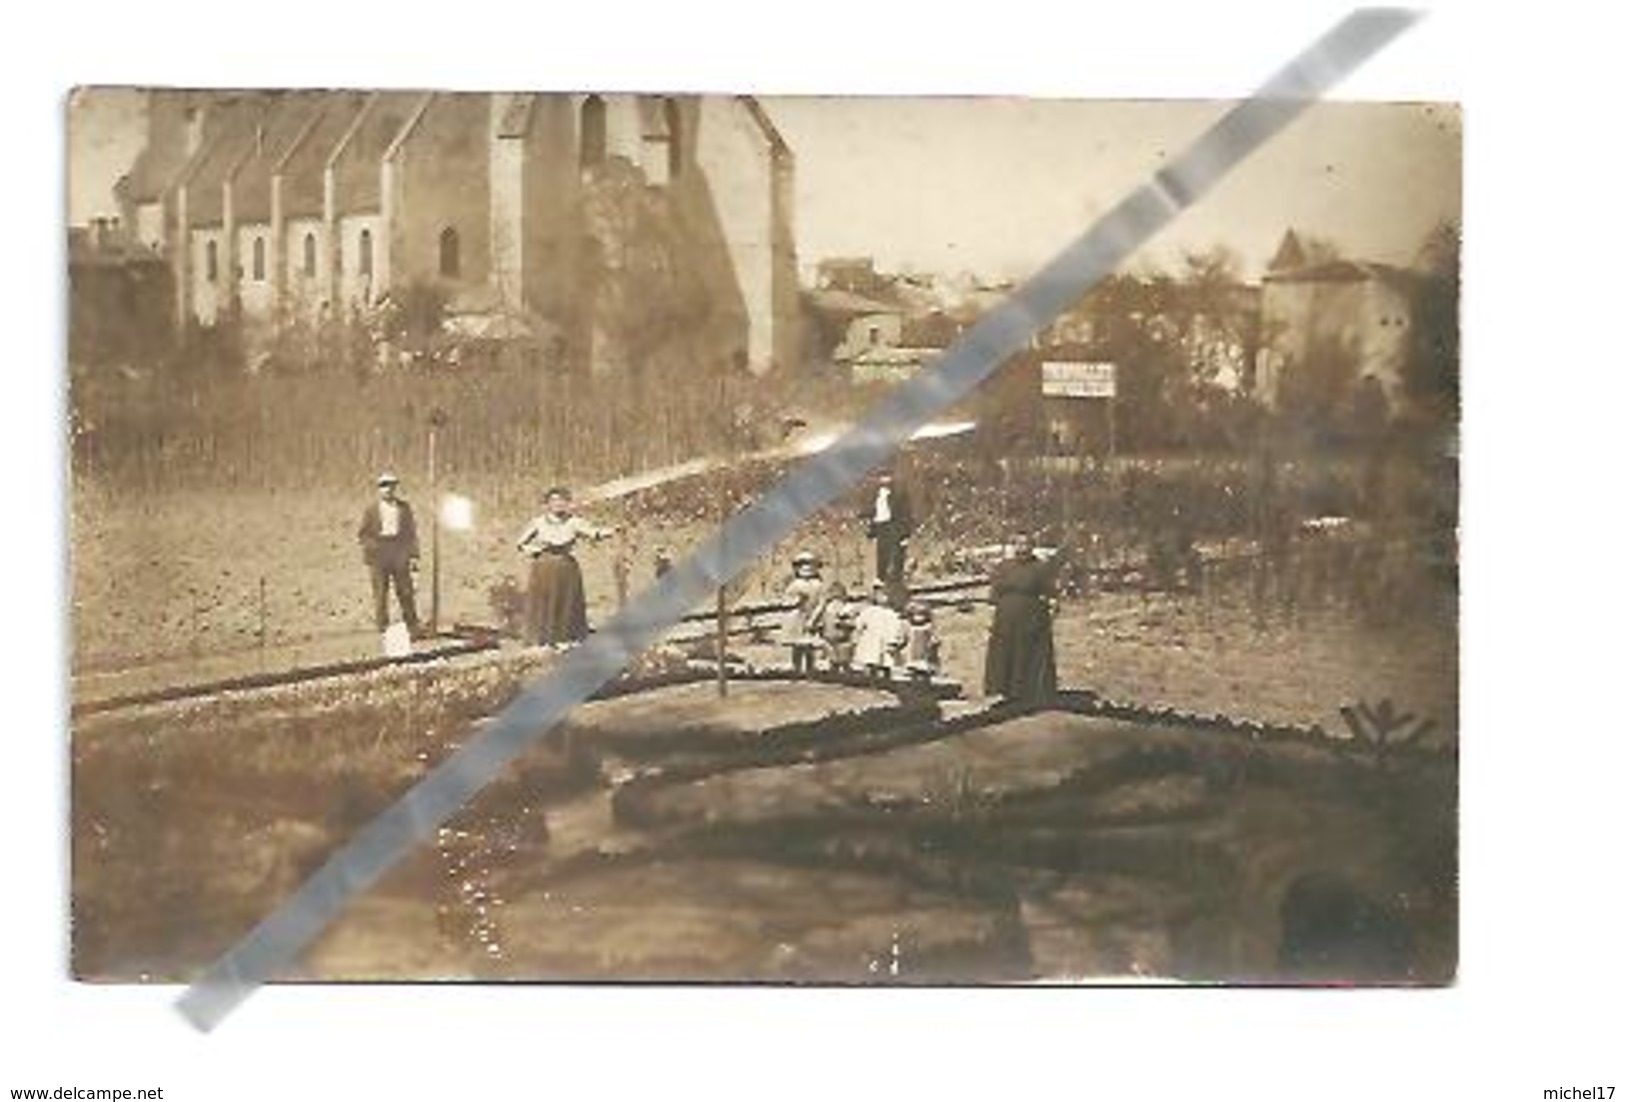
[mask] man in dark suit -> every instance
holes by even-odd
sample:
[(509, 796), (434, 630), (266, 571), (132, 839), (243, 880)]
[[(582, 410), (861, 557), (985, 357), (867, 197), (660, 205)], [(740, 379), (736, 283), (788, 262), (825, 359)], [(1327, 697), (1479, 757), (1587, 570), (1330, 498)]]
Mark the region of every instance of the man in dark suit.
[(364, 559), (370, 570), (377, 628), (383, 632), (389, 625), (388, 591), (393, 586), (408, 631), (414, 639), (422, 635), (415, 604), (413, 577), (419, 555), (419, 549), (415, 519), (410, 505), (398, 496), (398, 479), (392, 473), (386, 472), (377, 479), (378, 498), (364, 509), (357, 535)]
[(910, 499), (906, 491), (896, 483), (891, 472), (885, 469), (879, 474), (877, 486), (864, 511), (868, 537), (876, 543), (876, 572), (878, 580), (896, 586), (904, 581), (907, 546), (915, 528)]

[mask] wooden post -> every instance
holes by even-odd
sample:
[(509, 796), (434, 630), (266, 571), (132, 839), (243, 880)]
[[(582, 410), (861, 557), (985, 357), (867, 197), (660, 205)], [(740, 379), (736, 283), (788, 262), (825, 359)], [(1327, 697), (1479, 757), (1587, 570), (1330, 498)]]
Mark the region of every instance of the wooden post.
[(265, 654), (267, 643), (267, 615), (266, 582), (265, 577), (261, 575), (258, 580), (257, 627), (257, 641), (261, 671), (265, 669)]
[[(725, 530), (728, 520), (728, 480), (732, 473), (733, 449), (733, 435), (732, 414), (728, 404), (728, 374), (732, 364), (724, 364), (719, 386), (719, 409), (723, 419), (723, 440), (724, 462), (721, 474), (717, 481), (719, 530)], [(728, 626), (727, 585), (719, 584), (716, 595), (716, 615), (717, 635), (716, 652), (718, 697), (726, 698), (728, 694), (727, 648)], [(718, 544), (725, 558), (726, 545), (725, 540)]]
[(440, 505), (437, 480), (437, 442), (438, 430), (446, 424), (447, 416), (443, 410), (436, 408), (429, 415), (428, 448), (428, 472), (431, 545), (431, 583), (429, 630), (431, 637), (438, 634), (440, 618), (441, 587), (440, 538)]
[(624, 610), (629, 596), (631, 559), (633, 555), (624, 515), (620, 519), (622, 523), (617, 536), (616, 556), (612, 565), (617, 594), (617, 610)]
[(440, 565), (439, 542), (440, 530), (438, 500), (436, 460), (437, 430), (432, 420), (428, 435), (428, 475), (431, 530), (431, 593), (429, 623), (430, 635), (438, 634), (440, 606)]

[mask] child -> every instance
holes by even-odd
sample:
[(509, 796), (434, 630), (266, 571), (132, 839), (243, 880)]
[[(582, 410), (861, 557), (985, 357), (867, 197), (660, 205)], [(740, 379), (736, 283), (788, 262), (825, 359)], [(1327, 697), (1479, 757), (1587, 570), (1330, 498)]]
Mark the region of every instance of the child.
[(830, 586), (824, 618), (824, 640), (829, 652), (832, 669), (839, 672), (849, 672), (852, 666), (855, 648), (855, 622), (860, 606), (848, 600), (845, 588), (838, 581)]
[(870, 604), (860, 611), (855, 620), (854, 663), (872, 678), (889, 681), (898, 656), (906, 641), (905, 624), (900, 614), (891, 605), (886, 582), (875, 581)]
[(816, 651), (822, 642), (821, 634), (829, 596), (828, 588), (820, 575), (821, 563), (816, 555), (803, 550), (792, 559), (793, 576), (785, 590), (785, 598), (796, 606), (788, 612), (783, 628), (784, 640), (790, 649), (793, 673), (810, 674), (814, 671)]
[(908, 607), (905, 645), (903, 649), (903, 663), (911, 680), (928, 681), (935, 675), (940, 667), (940, 643), (935, 633), (933, 616), (930, 607), (917, 602)]

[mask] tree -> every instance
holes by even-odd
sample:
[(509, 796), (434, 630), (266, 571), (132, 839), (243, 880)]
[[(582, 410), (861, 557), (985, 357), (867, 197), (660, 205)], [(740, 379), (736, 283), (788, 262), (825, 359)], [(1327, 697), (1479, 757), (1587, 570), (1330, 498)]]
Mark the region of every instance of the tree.
[(1256, 301), (1242, 279), (1238, 257), (1228, 249), (1219, 247), (1186, 253), (1174, 272), (1154, 270), (1107, 279), (1088, 302), (1097, 320), (1095, 334), (1099, 357), (1118, 363), (1121, 424), (1125, 441), (1136, 447), (1205, 447), (1217, 444), (1234, 445), (1239, 418), (1234, 395), (1256, 355), (1258, 332)]
[(1284, 365), (1277, 397), (1277, 409), (1283, 424), (1294, 426), (1301, 435), (1321, 443), (1330, 443), (1343, 439), (1354, 417), (1359, 392), (1359, 353), (1350, 341), (1327, 334), (1317, 334), (1310, 340), (1302, 362), (1289, 362)]
[(1438, 425), (1452, 424), (1459, 418), (1460, 390), (1459, 329), (1460, 267), (1460, 226), (1448, 219), (1433, 227), (1418, 257), (1421, 272), (1416, 290), (1403, 376), (1409, 399), (1418, 416)]
[(448, 311), (448, 296), (444, 288), (437, 284), (425, 281), (414, 281), (401, 288), (397, 295), (392, 296), (383, 329), (387, 339), (398, 341), (407, 350), (417, 350), (429, 345), (441, 331)]

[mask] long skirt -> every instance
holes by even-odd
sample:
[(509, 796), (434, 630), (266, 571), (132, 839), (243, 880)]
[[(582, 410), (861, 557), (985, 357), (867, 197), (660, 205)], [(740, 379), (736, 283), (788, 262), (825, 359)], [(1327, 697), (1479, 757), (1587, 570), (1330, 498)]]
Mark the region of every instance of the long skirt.
[(580, 566), (572, 554), (545, 553), (534, 557), (530, 572), (527, 606), (527, 635), (531, 642), (544, 645), (578, 642), (586, 638), (588, 632), (584, 586)]
[(996, 606), (984, 669), (984, 692), (1009, 699), (1028, 701), (1052, 698), (1058, 689), (1052, 622), (1048, 606), (1042, 599), (1013, 595), (999, 600)]

